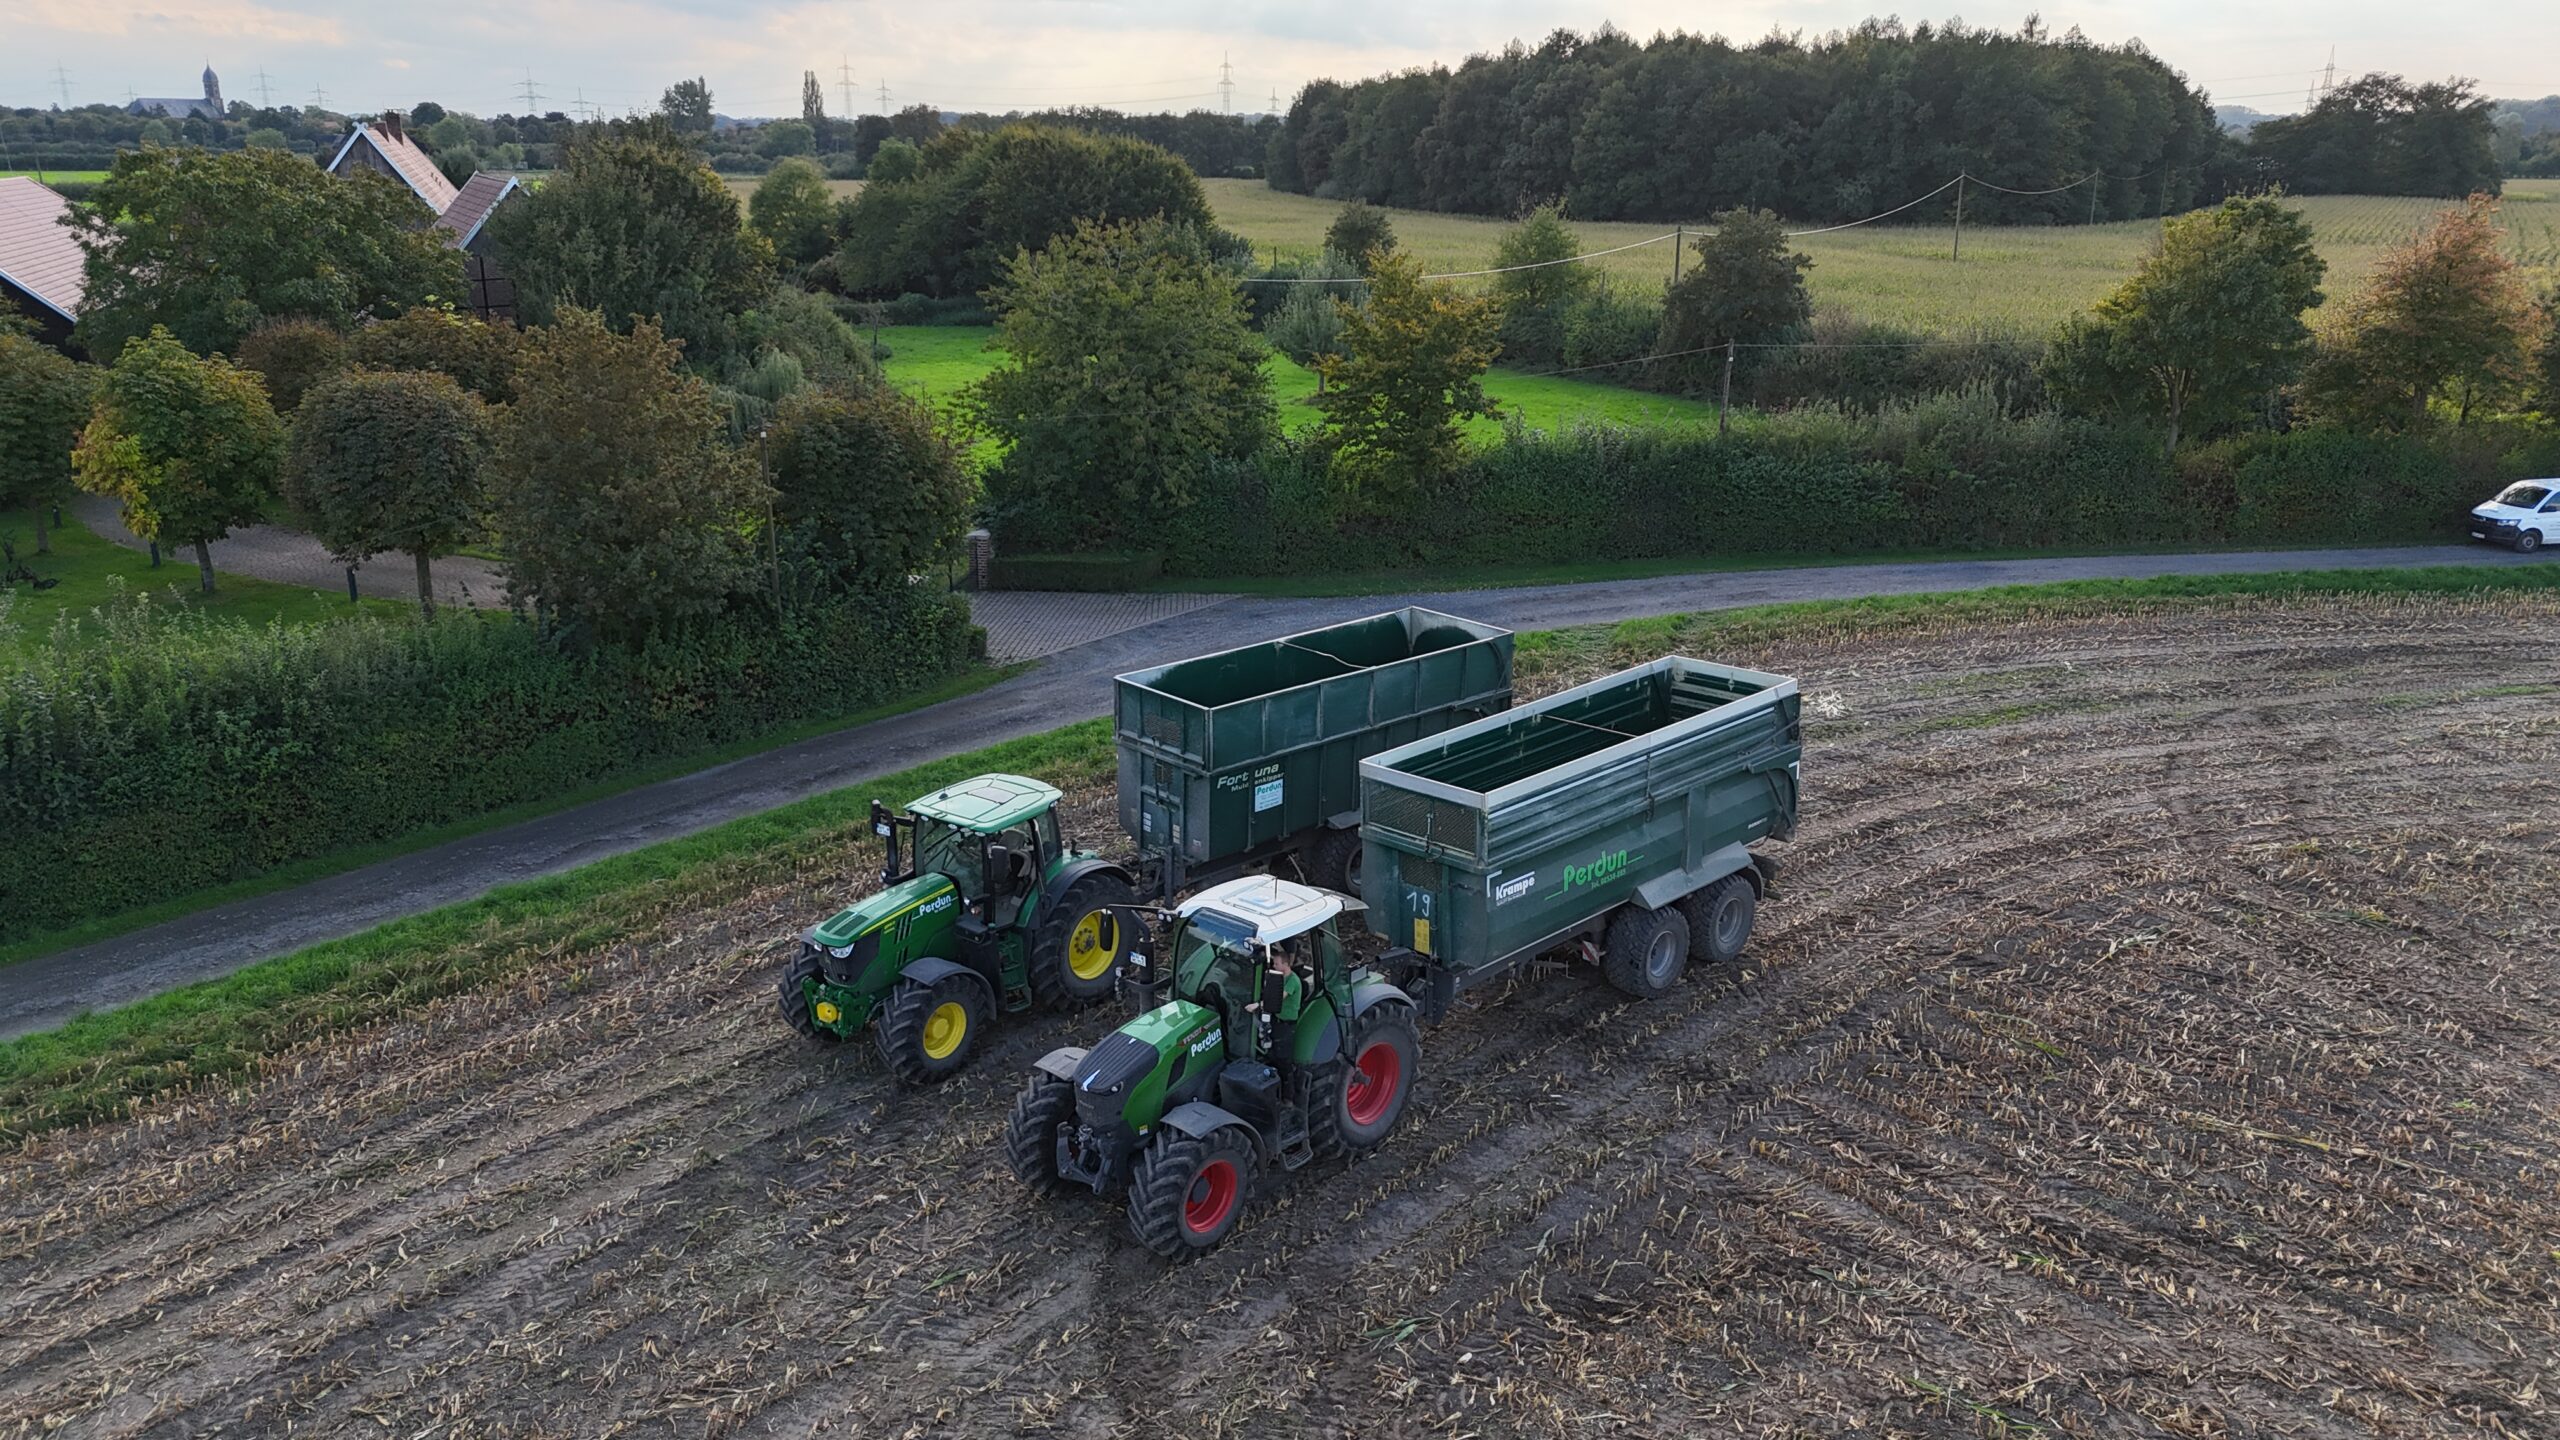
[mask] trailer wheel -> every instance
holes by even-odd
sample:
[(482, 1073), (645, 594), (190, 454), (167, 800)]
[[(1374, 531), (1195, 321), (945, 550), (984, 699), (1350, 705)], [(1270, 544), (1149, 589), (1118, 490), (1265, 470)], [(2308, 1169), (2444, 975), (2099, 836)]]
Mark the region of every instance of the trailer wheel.
[(1740, 956), (1752, 932), (1756, 914), (1756, 892), (1748, 879), (1737, 873), (1680, 901), (1690, 931), (1689, 958), (1718, 965), (1734, 962)]
[(1161, 1130), (1140, 1156), (1133, 1175), (1128, 1202), (1128, 1222), (1134, 1238), (1160, 1256), (1178, 1261), (1192, 1258), (1215, 1247), (1231, 1234), (1251, 1193), (1257, 1167), (1254, 1146), (1241, 1129), (1230, 1126), (1198, 1140), (1168, 1129)]
[(1657, 998), (1669, 992), (1677, 984), (1685, 970), (1690, 944), (1688, 923), (1676, 906), (1654, 911), (1630, 904), (1611, 920), (1605, 938), (1603, 973), (1611, 985), (1636, 998)]
[(813, 1013), (808, 990), (808, 983), (823, 977), (818, 957), (805, 949), (787, 967), (778, 985), (778, 1005), (782, 1018), (791, 1029), (808, 1040), (822, 1044), (837, 1044), (842, 1038), (838, 1033), (818, 1023)]
[(1358, 1017), (1341, 1057), (1316, 1077), (1309, 1098), (1311, 1139), (1319, 1156), (1330, 1158), (1369, 1151), (1383, 1142), (1399, 1122), (1419, 1073), (1419, 1039), (1412, 1008), (1394, 1001), (1384, 1001)]
[(1046, 1072), (1036, 1070), (1008, 1113), (1004, 1141), (1007, 1160), (1016, 1178), (1037, 1192), (1052, 1192), (1064, 1186), (1057, 1168), (1057, 1139), (1059, 1128), (1075, 1114), (1073, 1086)]
[(878, 1023), (877, 1041), (885, 1063), (900, 1082), (914, 1088), (934, 1084), (963, 1069), (973, 1056), (989, 1017), (986, 991), (971, 975), (951, 975), (931, 986), (903, 979), (891, 993)]
[(1311, 883), (1353, 897), (1360, 895), (1364, 848), (1359, 829), (1326, 830), (1310, 847), (1309, 866)]
[(1071, 1010), (1084, 1008), (1109, 997), (1114, 990), (1113, 966), (1126, 945), (1119, 918), (1113, 908), (1133, 905), (1134, 897), (1126, 884), (1109, 873), (1092, 873), (1076, 881), (1042, 917), (1035, 929), (1029, 959), (1029, 980), (1040, 1002), (1052, 1009)]

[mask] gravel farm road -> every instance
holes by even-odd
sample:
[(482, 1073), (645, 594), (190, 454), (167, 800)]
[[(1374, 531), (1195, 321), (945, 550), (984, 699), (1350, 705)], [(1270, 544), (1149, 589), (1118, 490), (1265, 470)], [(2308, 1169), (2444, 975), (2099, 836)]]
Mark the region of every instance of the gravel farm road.
[(2477, 545), (1861, 565), (1702, 574), (1566, 585), (1323, 599), (1230, 599), (1058, 651), (1002, 684), (930, 707), (765, 752), (280, 891), (214, 907), (117, 937), (0, 968), (0, 1039), (52, 1028), (85, 1011), (110, 1008), (403, 917), (474, 898), (496, 887), (552, 874), (926, 762), (1108, 713), (1113, 674), (1415, 603), (1518, 629), (1543, 629), (1760, 604), (1961, 590), (2075, 580), (2537, 561)]

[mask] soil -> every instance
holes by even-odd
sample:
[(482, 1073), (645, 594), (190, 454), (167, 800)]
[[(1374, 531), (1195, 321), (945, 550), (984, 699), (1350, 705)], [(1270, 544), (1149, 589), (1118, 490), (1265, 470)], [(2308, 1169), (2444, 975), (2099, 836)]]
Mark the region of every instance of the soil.
[[(1426, 1033), (1417, 1103), (1381, 1151), (1268, 1183), (1225, 1249), (1172, 1268), (1129, 1241), (1115, 1203), (1027, 1197), (1004, 1170), (998, 1131), (1031, 1060), (1115, 1023), (1106, 1013), (1024, 1018), (950, 1086), (898, 1092), (865, 1044), (810, 1047), (781, 1028), (771, 994), (796, 930), (860, 888), (867, 849), (647, 932), (541, 959), (517, 982), (306, 1042), (249, 1084), (156, 1100), (125, 1121), (37, 1137), (0, 1166), (0, 1435), (1692, 1435), (2555, 1435), (2560, 1425), (2560, 708), (2560, 605), (2429, 600), (2286, 603), (1790, 639), (1719, 658), (1800, 675), (1808, 701), (1804, 824), (1745, 960), (1655, 1003), (1629, 1002), (1580, 965), (1546, 964)], [(1113, 831), (1107, 795), (1079, 795), (1070, 831)]]

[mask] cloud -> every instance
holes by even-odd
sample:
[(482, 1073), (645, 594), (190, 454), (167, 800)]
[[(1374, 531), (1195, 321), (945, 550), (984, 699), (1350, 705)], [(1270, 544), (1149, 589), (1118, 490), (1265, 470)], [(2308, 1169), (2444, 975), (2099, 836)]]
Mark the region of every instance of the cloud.
[(212, 39), (264, 39), (333, 46), (346, 44), (343, 27), (335, 16), (323, 10), (296, 12), (238, 0), (199, 0), (176, 12), (140, 7), (120, 7), (91, 0), (28, 0), (25, 22), (34, 28), (89, 35), (161, 37), (175, 31)]
[(405, 71), (412, 68), (411, 61), (405, 58), (391, 57), (384, 57), (379, 61), (383, 66), (396, 70)]

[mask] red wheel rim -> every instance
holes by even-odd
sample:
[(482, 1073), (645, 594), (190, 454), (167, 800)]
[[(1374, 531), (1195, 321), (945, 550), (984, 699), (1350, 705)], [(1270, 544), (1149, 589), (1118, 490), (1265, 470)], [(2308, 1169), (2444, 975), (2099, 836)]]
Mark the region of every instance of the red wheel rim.
[(1209, 1234), (1226, 1220), (1235, 1207), (1240, 1186), (1238, 1173), (1234, 1163), (1224, 1159), (1217, 1159), (1204, 1166), (1196, 1176), (1185, 1198), (1183, 1217), (1187, 1229), (1196, 1234)]
[(1391, 1043), (1380, 1041), (1369, 1046), (1359, 1057), (1344, 1106), (1353, 1123), (1363, 1126), (1375, 1124), (1384, 1117), (1401, 1089), (1401, 1056)]

